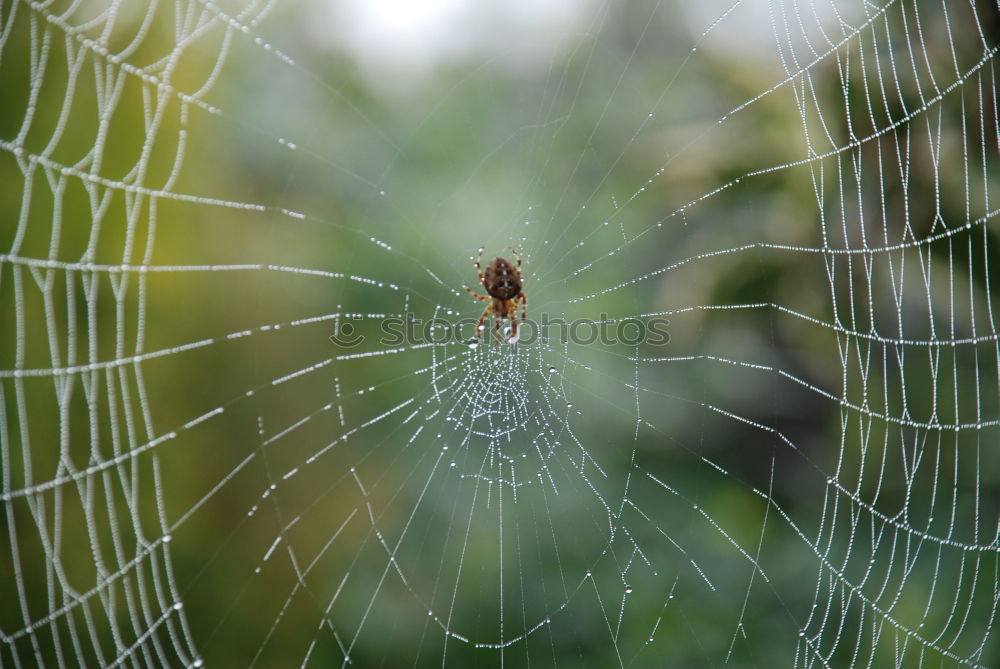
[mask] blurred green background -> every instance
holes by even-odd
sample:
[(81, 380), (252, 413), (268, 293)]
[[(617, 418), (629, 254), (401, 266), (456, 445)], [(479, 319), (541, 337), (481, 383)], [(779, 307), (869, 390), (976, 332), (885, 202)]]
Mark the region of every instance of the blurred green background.
[[(996, 279), (996, 85), (997, 7), (982, 3), (952, 8), (938, 3), (781, 5), (565, 0), (549, 3), (21, 3), (3, 4), (0, 73), (0, 343), (4, 548), (0, 552), (0, 664), (15, 666), (338, 666), (652, 666), (996, 666), (998, 513)], [(396, 351), (376, 340), (385, 315), (476, 319), (482, 309), (461, 288), (476, 281), (471, 259), (482, 245), (488, 258), (520, 248), (531, 318), (670, 320), (668, 346), (538, 344), (470, 347), (463, 340)], [(366, 338), (356, 350), (338, 347), (329, 337), (347, 322)]]

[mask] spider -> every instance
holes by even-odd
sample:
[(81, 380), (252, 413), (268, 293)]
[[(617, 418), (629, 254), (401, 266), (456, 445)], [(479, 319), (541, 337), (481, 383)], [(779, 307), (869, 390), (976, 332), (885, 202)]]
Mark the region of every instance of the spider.
[(521, 275), (522, 260), (516, 249), (510, 248), (517, 261), (516, 268), (509, 260), (498, 256), (490, 262), (484, 274), (481, 268), (481, 257), (484, 250), (481, 246), (475, 265), (480, 282), (489, 296), (480, 296), (465, 284), (464, 288), (478, 300), (491, 302), (484, 310), (476, 326), (476, 338), (481, 337), (486, 319), (492, 311), (495, 317), (497, 342), (499, 340), (500, 320), (507, 317), (511, 322), (511, 332), (508, 342), (516, 342), (518, 323), (516, 316), (517, 302), (521, 300), (522, 306), (520, 322), (523, 323), (526, 317), (527, 296), (522, 292)]

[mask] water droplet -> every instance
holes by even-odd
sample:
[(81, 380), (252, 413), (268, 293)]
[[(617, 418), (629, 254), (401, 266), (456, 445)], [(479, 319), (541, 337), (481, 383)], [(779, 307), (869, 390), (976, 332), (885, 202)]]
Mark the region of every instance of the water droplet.
[(474, 341), (468, 343), (468, 347), (471, 349), (476, 349), (478, 346), (478, 342)]
[(626, 585), (625, 589), (625, 593), (627, 594), (631, 594), (633, 592), (633, 588), (629, 585)]

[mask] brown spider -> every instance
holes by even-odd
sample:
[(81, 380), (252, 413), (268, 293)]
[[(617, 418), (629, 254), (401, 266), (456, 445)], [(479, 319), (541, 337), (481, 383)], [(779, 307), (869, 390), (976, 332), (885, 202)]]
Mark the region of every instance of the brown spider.
[(476, 338), (480, 337), (484, 328), (484, 323), (489, 314), (493, 312), (496, 325), (496, 337), (499, 342), (500, 319), (507, 318), (511, 321), (511, 332), (508, 342), (516, 342), (518, 323), (516, 316), (517, 302), (521, 300), (522, 306), (520, 322), (523, 323), (526, 317), (527, 296), (522, 292), (521, 275), (522, 260), (516, 249), (510, 248), (517, 261), (516, 269), (510, 261), (502, 257), (496, 257), (489, 264), (484, 275), (481, 269), (481, 257), (484, 250), (481, 246), (475, 265), (479, 279), (489, 296), (480, 296), (466, 285), (465, 289), (478, 300), (492, 301), (484, 310), (476, 326)]

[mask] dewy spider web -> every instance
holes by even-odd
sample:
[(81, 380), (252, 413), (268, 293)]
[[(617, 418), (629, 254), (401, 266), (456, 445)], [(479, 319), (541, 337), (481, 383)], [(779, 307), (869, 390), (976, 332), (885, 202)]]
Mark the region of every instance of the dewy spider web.
[[(870, 666), (997, 666), (1000, 354), (995, 317), (999, 8), (990, 2), (740, 2), (695, 10), (678, 3), (580, 4), (580, 24), (562, 44), (544, 43), (526, 69), (517, 39), (421, 85), (367, 85), (346, 56), (318, 48), (314, 34), (332, 32), (316, 8), (276, 3), (8, 1), (0, 13), (0, 180), (4, 201), (0, 269), (1, 665), (6, 666)], [(483, 243), (492, 254), (512, 244), (523, 250), (530, 318), (592, 319), (607, 327), (669, 319), (670, 344), (541, 339), (512, 347), (448, 338), (446, 324), (480, 311), (460, 286), (474, 277), (469, 256)], [(379, 338), (385, 321), (413, 319), (420, 337), (397, 343)], [(471, 12), (492, 31), (501, 23), (485, 7)], [(331, 336), (364, 336), (353, 349)]]

